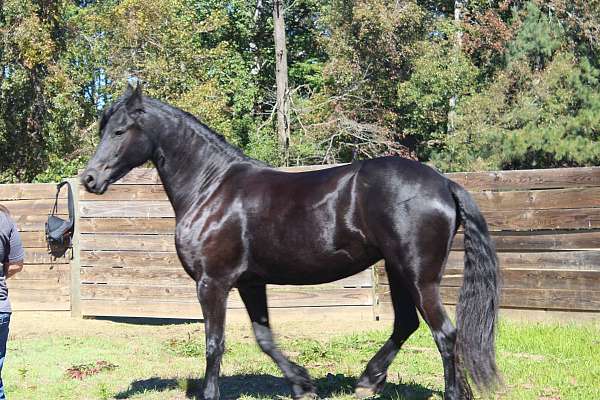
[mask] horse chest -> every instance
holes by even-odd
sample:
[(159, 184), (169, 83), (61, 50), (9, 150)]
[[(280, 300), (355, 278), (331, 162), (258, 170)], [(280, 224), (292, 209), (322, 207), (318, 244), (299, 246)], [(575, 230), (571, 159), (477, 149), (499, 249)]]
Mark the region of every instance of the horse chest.
[(176, 247), (180, 258), (186, 268), (192, 270), (195, 276), (200, 276), (205, 273), (215, 277), (228, 275), (242, 266), (246, 247), (243, 242), (241, 222), (236, 218), (227, 218), (211, 223), (178, 224), (176, 231)]

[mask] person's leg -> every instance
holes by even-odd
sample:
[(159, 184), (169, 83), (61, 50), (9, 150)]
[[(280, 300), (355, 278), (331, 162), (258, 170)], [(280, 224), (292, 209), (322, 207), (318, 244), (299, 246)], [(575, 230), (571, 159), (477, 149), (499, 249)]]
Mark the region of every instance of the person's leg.
[(9, 331), (10, 313), (0, 313), (0, 400), (5, 400), (6, 398), (4, 391), (3, 381), (1, 375), (6, 352), (6, 347), (8, 336)]

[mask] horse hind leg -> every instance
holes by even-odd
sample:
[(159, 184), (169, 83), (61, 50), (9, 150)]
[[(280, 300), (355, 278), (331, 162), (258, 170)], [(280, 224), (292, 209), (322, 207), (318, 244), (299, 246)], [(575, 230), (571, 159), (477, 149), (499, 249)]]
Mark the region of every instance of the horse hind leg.
[(374, 394), (382, 388), (388, 368), (401, 346), (418, 327), (417, 309), (429, 327), (443, 362), (446, 400), (465, 400), (472, 399), (472, 393), (460, 367), (460, 361), (455, 355), (456, 331), (443, 306), (439, 290), (441, 278), (451, 244), (451, 234), (447, 239), (445, 245), (440, 245), (439, 234), (425, 230), (422, 235), (415, 235), (411, 243), (405, 243), (400, 247), (388, 250), (385, 255), (386, 266), (395, 316), (393, 334), (370, 362), (357, 384), (357, 396), (362, 397)]
[(370, 361), (369, 361), (365, 370), (358, 380), (354, 395), (359, 398), (366, 398), (371, 397), (381, 391), (385, 383), (387, 376), (387, 370), (402, 346), (412, 333), (416, 331), (419, 325), (419, 321), (416, 310), (415, 304), (410, 293), (397, 272), (395, 268), (391, 267), (391, 263), (386, 262), (386, 270), (388, 274), (390, 290), (394, 312), (394, 320), (393, 331), (390, 337)]
[[(455, 354), (456, 330), (447, 314), (443, 305), (439, 290), (442, 272), (447, 259), (448, 250), (451, 246), (449, 241), (446, 249), (439, 248), (438, 250), (422, 248), (418, 250), (419, 257), (411, 257), (410, 254), (405, 254), (401, 265), (406, 266), (410, 265), (410, 269), (404, 269), (404, 276), (419, 277), (404, 281), (420, 314), (429, 327), (443, 362), (445, 386), (444, 400), (468, 400), (473, 398), (470, 387), (462, 372), (459, 361)], [(418, 249), (419, 245), (414, 245), (412, 249)]]
[(423, 318), (430, 328), (434, 340), (442, 358), (445, 382), (445, 393), (444, 398), (448, 400), (468, 400), (474, 398), (467, 380), (463, 373), (456, 355), (455, 349), (456, 339), (456, 330), (446, 312), (442, 303), (439, 291), (439, 284), (435, 283), (420, 285), (419, 292), (422, 299), (418, 305), (419, 310)]

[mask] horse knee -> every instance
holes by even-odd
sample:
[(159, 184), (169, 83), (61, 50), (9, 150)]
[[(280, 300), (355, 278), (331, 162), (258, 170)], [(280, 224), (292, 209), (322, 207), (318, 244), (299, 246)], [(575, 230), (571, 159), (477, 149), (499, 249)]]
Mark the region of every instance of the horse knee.
[(444, 324), (440, 330), (433, 332), (434, 338), (443, 357), (444, 356), (454, 356), (454, 350), (457, 334), (456, 330), (449, 322)]
[(223, 354), (224, 350), (224, 341), (221, 339), (212, 338), (208, 340), (207, 339), (206, 348), (206, 357), (209, 358), (213, 358), (222, 354)]

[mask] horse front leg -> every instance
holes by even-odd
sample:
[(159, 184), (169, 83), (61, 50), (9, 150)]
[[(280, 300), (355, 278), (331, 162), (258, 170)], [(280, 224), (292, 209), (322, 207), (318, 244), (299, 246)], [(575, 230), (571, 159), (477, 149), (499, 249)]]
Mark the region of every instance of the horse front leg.
[(204, 277), (197, 282), (197, 293), (202, 309), (205, 326), (206, 354), (206, 365), (205, 376), (203, 386), (203, 398), (206, 400), (218, 400), (220, 396), (218, 382), (221, 361), (224, 350), (224, 330), (227, 298), (229, 290), (229, 286), (216, 280)]
[(258, 344), (262, 351), (270, 357), (279, 367), (288, 381), (290, 382), (294, 399), (308, 400), (317, 398), (315, 386), (310, 377), (306, 369), (296, 364), (283, 355), (275, 344), (269, 324), (266, 291), (266, 285), (253, 285), (238, 288), (241, 297), (245, 305), (252, 323), (253, 330)]

